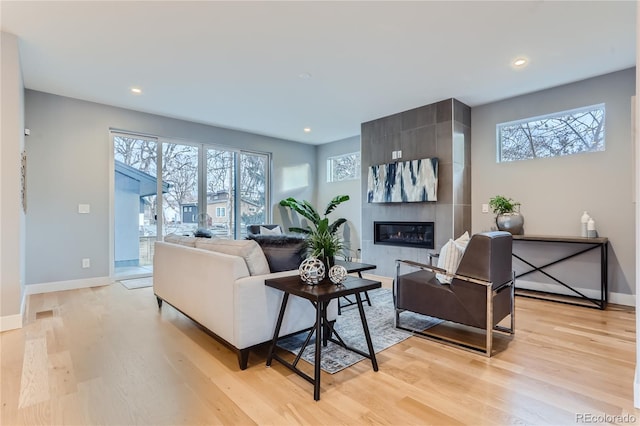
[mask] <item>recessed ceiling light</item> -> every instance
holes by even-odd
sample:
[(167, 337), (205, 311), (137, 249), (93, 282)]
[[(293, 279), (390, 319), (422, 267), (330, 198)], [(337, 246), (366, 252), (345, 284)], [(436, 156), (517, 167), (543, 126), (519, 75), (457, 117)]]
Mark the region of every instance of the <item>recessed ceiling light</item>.
[(302, 130), (306, 133), (310, 133), (311, 132), (311, 128), (307, 127)]
[(298, 74), (299, 78), (303, 79), (307, 79), (311, 78), (311, 74), (307, 72), (302, 72), (304, 73)]
[(142, 90), (141, 89), (136, 87), (132, 87), (131, 90), (132, 93), (137, 94), (141, 94), (142, 92)]
[(521, 68), (525, 67), (528, 63), (528, 59), (524, 57), (518, 57), (512, 62), (512, 66), (515, 68)]

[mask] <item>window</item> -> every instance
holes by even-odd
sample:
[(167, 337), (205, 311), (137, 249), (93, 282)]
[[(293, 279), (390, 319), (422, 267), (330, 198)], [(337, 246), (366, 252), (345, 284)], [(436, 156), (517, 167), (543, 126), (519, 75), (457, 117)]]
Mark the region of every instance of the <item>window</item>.
[(586, 152), (596, 152), (605, 150), (605, 104), (600, 104), (582, 108), (500, 124), (497, 125), (498, 152), (498, 162), (506, 162), (536, 158), (553, 157), (576, 154)]
[(216, 217), (225, 217), (226, 215), (226, 208), (224, 207), (217, 207), (216, 210)]
[(358, 179), (360, 174), (360, 153), (356, 152), (327, 158), (327, 182), (334, 182), (347, 180)]

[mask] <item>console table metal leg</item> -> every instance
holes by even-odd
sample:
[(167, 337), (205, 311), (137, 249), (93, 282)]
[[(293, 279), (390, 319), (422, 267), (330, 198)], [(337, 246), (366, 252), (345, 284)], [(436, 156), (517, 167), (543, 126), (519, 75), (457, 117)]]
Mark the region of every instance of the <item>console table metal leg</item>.
[(378, 371), (378, 366), (372, 342), (370, 335), (368, 326), (365, 315), (361, 297), (359, 293), (356, 293), (355, 295), (363, 328), (368, 348), (371, 358), (372, 366), (374, 371)]

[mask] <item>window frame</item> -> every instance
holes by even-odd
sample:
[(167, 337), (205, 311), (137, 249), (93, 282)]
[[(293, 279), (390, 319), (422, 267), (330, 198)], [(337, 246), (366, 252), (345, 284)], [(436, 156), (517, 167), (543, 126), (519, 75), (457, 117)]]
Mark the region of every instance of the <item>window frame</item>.
[[(606, 103), (599, 103), (586, 106), (525, 118), (496, 124), (496, 163), (507, 163), (519, 161), (533, 160), (543, 158), (554, 158), (586, 153), (604, 152), (606, 149)], [(524, 158), (515, 158), (505, 159), (503, 153), (503, 129), (509, 127), (520, 125), (524, 123), (533, 123), (542, 121), (546, 119), (559, 119), (565, 117), (572, 116), (577, 114), (597, 110), (602, 110), (602, 149), (592, 150), (585, 150), (576, 152), (564, 153), (554, 155), (536, 156)]]
[(352, 180), (356, 180), (360, 179), (360, 170), (356, 169), (353, 172), (353, 177), (351, 177), (340, 179), (335, 179), (334, 172), (335, 168), (334, 161), (338, 159), (343, 158), (350, 156), (357, 156), (357, 165), (361, 165), (361, 153), (358, 151), (351, 152), (327, 157), (327, 168), (326, 170), (327, 174), (326, 179), (327, 183), (342, 182)]

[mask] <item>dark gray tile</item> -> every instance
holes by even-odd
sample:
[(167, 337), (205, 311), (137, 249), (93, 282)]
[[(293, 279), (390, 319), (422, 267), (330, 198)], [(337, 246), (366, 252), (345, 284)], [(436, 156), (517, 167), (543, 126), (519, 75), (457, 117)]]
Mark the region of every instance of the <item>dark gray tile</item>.
[(468, 126), (471, 126), (471, 108), (465, 104), (461, 102), (456, 99), (453, 99), (454, 120)]
[(451, 121), (453, 118), (453, 99), (448, 99), (439, 102), (436, 104), (437, 108), (436, 122), (439, 123), (446, 121)]
[(442, 203), (449, 204), (453, 203), (453, 168), (451, 163), (446, 163), (442, 164), (438, 163), (438, 189), (437, 200), (438, 204)]
[(449, 239), (453, 238), (453, 206), (450, 204), (439, 204), (436, 207), (435, 235), (436, 247), (439, 250)]
[(438, 123), (436, 127), (436, 147), (437, 145), (436, 154), (440, 163), (450, 163), (453, 161), (452, 146), (452, 140), (453, 136), (452, 131), (452, 124), (451, 120), (446, 122)]

